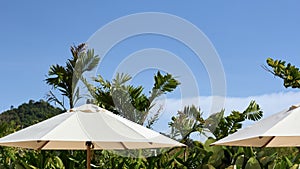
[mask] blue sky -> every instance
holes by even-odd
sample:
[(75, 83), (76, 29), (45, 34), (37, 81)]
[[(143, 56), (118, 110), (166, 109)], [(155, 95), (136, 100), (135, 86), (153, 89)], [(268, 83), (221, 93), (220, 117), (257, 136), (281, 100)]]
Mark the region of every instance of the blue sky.
[[(233, 102), (230, 108), (245, 106), (245, 101), (253, 98), (269, 100), (265, 105), (281, 105), (280, 110), (285, 106), (300, 102), (300, 98), (296, 89), (285, 89), (280, 79), (274, 77), (269, 73), (262, 69), (261, 65), (265, 64), (266, 57), (285, 60), (299, 66), (300, 62), (300, 21), (300, 1), (253, 1), (249, 2), (233, 1), (173, 1), (169, 0), (163, 1), (133, 1), (62, 1), (48, 2), (32, 1), (1, 1), (0, 10), (1, 25), (0, 30), (0, 47), (1, 95), (0, 110), (8, 110), (11, 105), (16, 106), (31, 99), (36, 100), (43, 99), (50, 88), (45, 84), (44, 80), (51, 64), (63, 64), (70, 57), (69, 46), (85, 42), (100, 28), (114, 20), (127, 15), (145, 12), (157, 12), (166, 13), (180, 17), (193, 24), (204, 33), (214, 46), (220, 57), (226, 77), (226, 97), (243, 102)], [(191, 69), (197, 80), (200, 96), (209, 97), (211, 93), (208, 75), (202, 63), (197, 60), (192, 51), (182, 44), (170, 38), (154, 35), (146, 35), (130, 38), (115, 46), (105, 58), (106, 66), (100, 67), (97, 71), (109, 80), (117, 65), (127, 56), (137, 51), (147, 48), (160, 48), (171, 52), (179, 56)], [(153, 71), (149, 70), (136, 76), (133, 81), (137, 84), (141, 84), (151, 88)], [(272, 98), (284, 94), (289, 100), (285, 99), (283, 105), (279, 104), (282, 97), (272, 100)], [(176, 91), (174, 95), (176, 100), (177, 94), (181, 91)], [(270, 109), (266, 106), (265, 110), (274, 111)]]

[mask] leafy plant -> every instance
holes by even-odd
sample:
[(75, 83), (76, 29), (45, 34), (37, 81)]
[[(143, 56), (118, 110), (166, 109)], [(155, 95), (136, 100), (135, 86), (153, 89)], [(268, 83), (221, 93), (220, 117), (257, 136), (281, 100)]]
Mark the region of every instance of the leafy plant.
[(94, 98), (94, 102), (100, 106), (124, 117), (130, 120), (142, 125), (146, 125), (150, 128), (153, 123), (158, 119), (158, 114), (160, 113), (160, 109), (154, 113), (149, 113), (155, 104), (155, 99), (162, 95), (172, 91), (180, 84), (172, 75), (168, 74), (163, 75), (158, 71), (154, 78), (154, 86), (150, 92), (150, 96), (146, 95), (142, 86), (138, 86), (128, 85), (127, 82), (132, 79), (129, 75), (125, 74), (117, 74), (115, 78), (110, 82), (103, 79), (100, 75), (94, 80), (100, 85), (95, 87), (89, 84), (85, 80), (85, 83)]
[[(82, 43), (77, 46), (71, 46), (72, 58), (67, 60), (66, 65), (62, 66), (57, 64), (51, 66), (49, 71), (48, 76), (45, 80), (47, 84), (58, 90), (61, 94), (69, 99), (69, 108), (73, 108), (75, 103), (82, 97), (83, 97), (80, 93), (79, 89), (77, 86), (78, 82), (83, 78), (82, 75), (86, 72), (93, 70), (98, 64), (100, 60), (99, 56), (94, 54), (94, 50), (90, 49), (86, 50), (86, 44)], [(67, 109), (64, 104), (64, 102), (59, 100), (51, 90), (48, 95), (48, 101), (53, 101), (61, 106), (64, 110), (68, 110)]]
[(298, 68), (290, 63), (285, 64), (287, 63), (286, 62), (282, 60), (275, 60), (271, 58), (268, 58), (266, 62), (267, 62), (268, 66), (272, 67), (271, 68), (270, 70), (267, 66), (263, 66), (264, 69), (268, 71), (274, 75), (283, 79), (283, 84), (286, 88), (290, 87), (295, 88), (300, 88), (300, 73), (299, 68)]

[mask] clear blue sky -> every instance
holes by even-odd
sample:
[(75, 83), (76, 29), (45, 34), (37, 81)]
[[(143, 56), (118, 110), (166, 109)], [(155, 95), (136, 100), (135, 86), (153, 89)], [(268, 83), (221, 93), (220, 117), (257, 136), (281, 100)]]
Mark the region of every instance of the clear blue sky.
[[(281, 92), (296, 91), (291, 89), (284, 89), (281, 80), (274, 77), (261, 68), (267, 57), (286, 60), (300, 67), (300, 1), (261, 1), (257, 0), (249, 2), (241, 1), (175, 1), (171, 0), (161, 1), (139, 1), (135, 0), (127, 1), (24, 1), (0, 1), (0, 59), (1, 84), (0, 91), (1, 95), (0, 104), (0, 110), (7, 110), (11, 105), (16, 106), (31, 99), (36, 100), (42, 99), (50, 88), (45, 84), (44, 80), (51, 64), (63, 64), (70, 56), (69, 47), (74, 44), (85, 42), (93, 33), (106, 24), (120, 17), (141, 12), (160, 12), (172, 14), (187, 20), (199, 28), (210, 40), (218, 52), (224, 68), (226, 77), (227, 97), (247, 97)], [(181, 58), (189, 64), (189, 60), (185, 54), (191, 53), (185, 47), (171, 40), (169, 45), (162, 45), (169, 39), (152, 36), (147, 41), (147, 37), (137, 38), (117, 46), (111, 55), (122, 57), (136, 50), (152, 47), (159, 47), (177, 54), (181, 52)], [(198, 79), (200, 95), (210, 96), (209, 84), (202, 66)], [(106, 57), (105, 59), (113, 65), (122, 59)], [(111, 73), (111, 69), (103, 67), (99, 72), (104, 75)], [(190, 63), (190, 67), (194, 70), (197, 65)]]

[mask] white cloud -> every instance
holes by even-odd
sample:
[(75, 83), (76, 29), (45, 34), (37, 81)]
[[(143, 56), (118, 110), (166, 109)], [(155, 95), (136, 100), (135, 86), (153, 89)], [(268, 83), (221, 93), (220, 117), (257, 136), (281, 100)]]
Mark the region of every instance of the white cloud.
[[(263, 119), (264, 118), (270, 115), (287, 109), (291, 106), (300, 103), (300, 92), (281, 92), (279, 93), (266, 94), (262, 95), (245, 97), (226, 97), (226, 98), (207, 96), (203, 96), (195, 98), (177, 99), (169, 99), (165, 98), (158, 101), (157, 104), (163, 107), (163, 110), (159, 120), (154, 127), (155, 130), (165, 132), (168, 130), (168, 124), (171, 120), (171, 117), (175, 115), (178, 110), (182, 110), (183, 107), (187, 105), (195, 105), (201, 108), (201, 112), (203, 112), (204, 117), (208, 117), (212, 112), (216, 112), (217, 110), (221, 110), (220, 104), (224, 98), (222, 106), (225, 110), (225, 113), (228, 114), (233, 110), (242, 111), (247, 107), (251, 100), (255, 100), (260, 106), (264, 113)], [(219, 104), (217, 107), (212, 107), (213, 103)], [(213, 98), (215, 101), (213, 102)]]

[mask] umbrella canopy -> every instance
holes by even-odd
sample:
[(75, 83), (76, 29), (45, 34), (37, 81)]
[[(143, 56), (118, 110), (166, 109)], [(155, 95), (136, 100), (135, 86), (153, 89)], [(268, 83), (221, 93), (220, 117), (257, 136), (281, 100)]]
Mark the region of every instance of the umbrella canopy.
[(213, 145), (241, 146), (264, 147), (300, 147), (300, 105), (296, 105), (291, 107), (287, 110), (277, 113), (254, 124), (238, 131), (212, 144)]
[(75, 108), (46, 120), (6, 136), (0, 139), (0, 145), (5, 146), (9, 146), (27, 148), (39, 150), (84, 150), (92, 148), (95, 149), (104, 149), (108, 150), (112, 149), (116, 150), (129, 149), (156, 148), (183, 146), (185, 145), (160, 134), (154, 131), (114, 114), (111, 112), (91, 104), (88, 104)]

